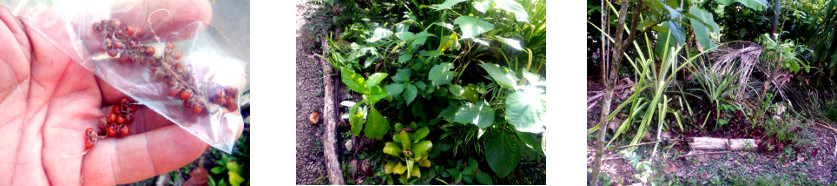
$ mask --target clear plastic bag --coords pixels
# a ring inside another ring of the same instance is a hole
[[[237,104],[242,90],[246,85],[245,60],[225,52],[229,46],[215,40],[219,37],[217,32],[204,32],[212,13],[208,3],[204,6],[196,6],[190,1],[155,1],[151,0],[129,1],[114,1],[70,0],[64,1],[7,1],[3,3],[31,29],[44,36],[55,46],[110,85],[155,111],[214,147],[230,153],[234,145],[242,118]],[[205,11],[209,11],[210,17],[204,16]]]

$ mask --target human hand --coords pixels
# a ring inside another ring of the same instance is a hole
[[[136,119],[130,126],[131,135],[100,140],[84,156],[85,128],[96,128],[104,114],[102,108],[116,103],[125,95],[104,82],[63,52],[40,33],[27,28],[21,19],[12,15],[8,7],[0,7],[0,63],[0,146],[0,185],[110,185],[138,181],[179,168],[199,157],[206,148],[207,144],[146,107],[140,107],[135,113]],[[154,29],[162,30],[198,20],[208,25],[211,15],[211,9],[207,1],[158,1],[152,0],[120,13],[114,13],[113,17],[121,19],[127,24],[144,25],[150,10],[167,9],[171,15],[176,15],[176,19],[168,19],[154,25]],[[50,34],[51,30],[44,30],[42,34]],[[237,132],[241,135],[242,122]]]

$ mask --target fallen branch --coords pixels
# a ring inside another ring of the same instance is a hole
[[[323,111],[324,115],[325,130],[324,139],[324,154],[326,161],[326,165],[328,177],[331,184],[340,185],[344,185],[345,183],[343,178],[343,174],[340,168],[340,163],[336,155],[336,130],[337,112],[334,99],[335,95],[334,91],[336,90],[335,86],[338,85],[331,76],[328,76],[323,79],[324,85],[324,107]],[[321,59],[320,61],[323,69],[323,74],[331,74],[333,69],[329,62]],[[323,40],[323,51],[328,51],[327,41]]]
[[[681,155],[677,157],[682,158],[692,156],[704,155],[713,154],[720,154],[734,152],[732,151],[713,151],[715,152],[710,152],[694,153],[690,152],[690,153],[686,155]]]
[[[819,122],[817,122],[815,123],[823,127],[830,129],[835,132],[837,132],[837,129],[830,127]]]
[[[722,138],[702,137],[694,137],[690,139],[689,145],[692,149],[697,150],[729,150],[733,151],[744,150],[753,150],[758,148],[758,143],[760,143],[760,140],[746,139],[726,139]]]

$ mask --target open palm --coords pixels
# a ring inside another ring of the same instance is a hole
[[[98,128],[99,119],[105,114],[101,108],[116,103],[124,94],[113,88],[61,51],[41,34],[30,29],[6,7],[0,7],[0,62],[0,185],[108,185],[138,181],[179,168],[200,156],[208,145],[146,107],[140,107],[136,114],[136,120],[130,124],[131,135],[122,137],[110,137],[100,141],[86,154],[81,156],[86,138],[85,128]],[[206,1],[159,1],[148,1],[113,17],[122,19],[126,24],[143,25],[150,10],[165,8],[178,17],[155,25],[154,29],[163,30],[186,22],[201,21],[208,24],[211,16],[211,9]],[[50,34],[48,30],[42,34]]]

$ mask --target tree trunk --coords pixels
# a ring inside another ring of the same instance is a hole
[[[327,61],[320,59],[323,68],[324,96],[324,101],[323,118],[325,126],[324,139],[324,155],[326,159],[326,166],[330,184],[344,185],[343,173],[340,168],[339,160],[336,155],[336,127],[338,119],[336,116],[336,110],[334,98],[335,87],[334,78],[330,75],[334,73],[333,68]],[[327,41],[323,41],[323,52],[328,51]]]
[[[773,24],[772,25],[771,37],[776,43],[776,48],[774,51],[776,56],[774,59],[774,68],[769,76],[763,83],[763,90],[761,95],[762,99],[764,98],[770,85],[770,84],[777,74],[780,67],[781,61],[781,57],[779,56],[779,52],[775,50],[778,50],[779,45],[781,44],[780,38],[780,33],[775,33],[778,25],[779,13],[781,12],[780,7],[781,0],[775,0]]]
[[[605,141],[604,137],[606,133],[607,118],[610,111],[611,104],[612,98],[612,92],[613,92],[611,87],[606,85],[600,120],[598,129],[599,131],[598,138],[596,144],[596,152],[594,160],[594,164],[592,176],[593,181],[591,185],[597,185],[598,181],[598,175],[600,170],[601,164],[601,160],[603,153],[603,148]]]

